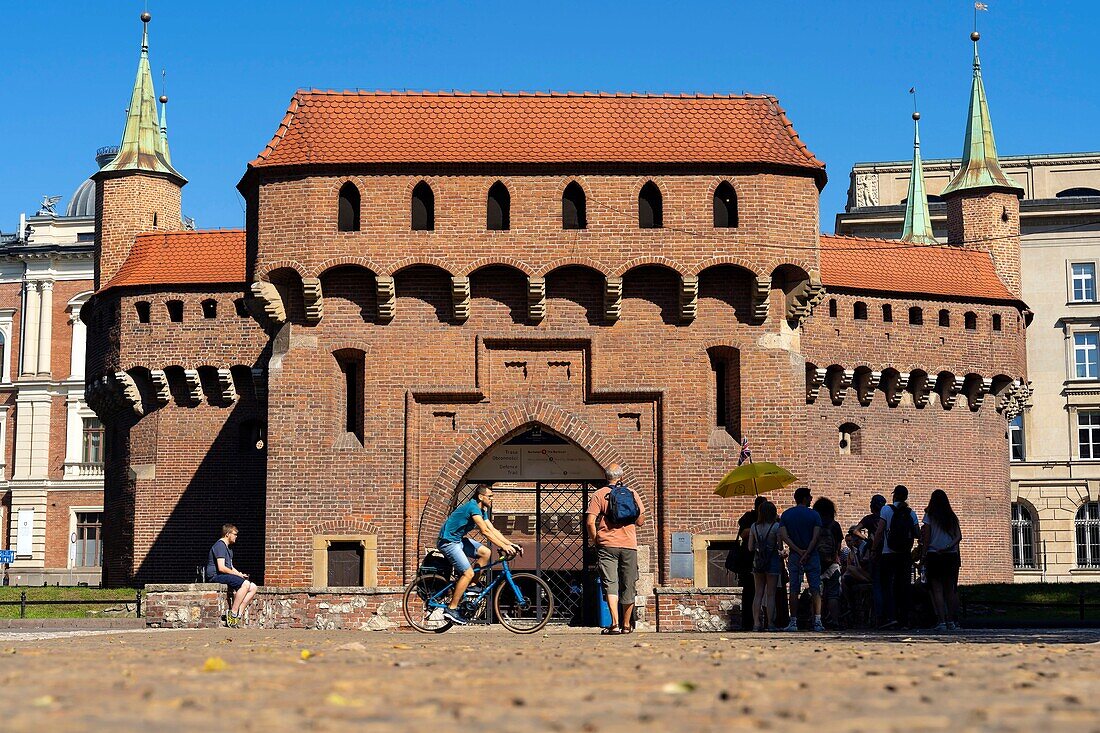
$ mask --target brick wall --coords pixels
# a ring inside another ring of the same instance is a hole
[[[990,252],[998,273],[1010,292],[1019,297],[1021,292],[1020,279],[1021,274],[1019,198],[1015,193],[970,191],[948,197],[948,238],[950,243]]]
[[[114,276],[125,261],[137,234],[156,229],[177,230],[181,228],[181,187],[164,177],[138,172],[128,172],[120,177],[96,178],[95,286],[97,290]]]
[[[54,490],[47,493],[47,507],[45,553],[45,568],[64,568],[68,566],[68,557],[70,533],[70,518],[73,507],[98,507],[102,505],[103,497],[101,491],[86,491]]]
[[[277,283],[291,322],[282,325],[239,318],[228,305],[239,288],[127,291],[98,302],[92,361],[98,370],[239,365],[267,368],[269,398],[234,405],[146,405],[145,417],[115,417],[108,441],[108,515],[120,526],[117,572],[148,579],[185,578],[213,540],[210,530],[239,508],[241,565],[262,564],[265,583],[302,588],[312,586],[311,538],[332,529],[377,535],[379,584],[405,583],[423,546],[432,543],[468,468],[494,443],[538,422],[579,444],[600,463],[621,462],[654,518],[639,537],[658,583],[678,589],[691,588],[692,580],[668,580],[668,551],[672,532],[729,532],[750,499],[716,501],[712,487],[737,461],[736,437],[749,436],[756,457],[785,464],[807,484],[838,497],[844,518],[860,516],[866,497],[903,477],[922,501],[931,487],[949,488],[964,514],[969,578],[1008,579],[1007,538],[1008,481],[1003,422],[993,398],[973,412],[964,399],[950,411],[937,404],[888,407],[880,393],[866,408],[851,398],[835,406],[826,395],[807,405],[806,363],[967,374],[1023,376],[1023,339],[1014,307],[924,300],[925,326],[907,326],[908,301],[896,300],[893,327],[829,317],[823,304],[799,331],[786,322],[782,277],[771,289],[763,321],[755,318],[753,280],[789,262],[801,276],[817,268],[817,192],[810,178],[764,173],[731,176],[738,191],[741,227],[720,232],[711,227],[711,195],[719,176],[665,175],[656,178],[664,194],[664,229],[637,229],[637,192],[646,178],[634,174],[586,176],[589,230],[561,231],[560,197],[567,175],[514,175],[503,179],[511,188],[511,231],[485,233],[485,194],[496,178],[475,173],[435,177],[436,232],[409,232],[410,176],[354,176],[363,198],[361,233],[336,232],[336,196],[346,177],[318,175],[263,180],[257,192],[254,271]],[[718,427],[709,349],[737,349],[740,419],[730,431]],[[335,351],[362,351],[365,368],[362,447],[345,436],[344,386]],[[264,461],[242,462],[232,436],[245,417],[267,421],[269,447]],[[836,429],[847,420],[866,430],[863,457],[839,456]],[[321,277],[324,316],[319,322],[306,322],[302,277]],[[614,324],[604,317],[604,278],[623,276],[622,317]],[[700,275],[697,315],[689,324],[680,317],[680,279]],[[546,277],[545,318],[528,321],[527,277]],[[378,276],[395,277],[396,315],[387,323],[379,315]],[[455,318],[451,276],[470,276],[469,318]],[[185,323],[168,323],[162,303],[175,297],[185,301]],[[219,318],[199,321],[199,303],[209,295],[219,298]],[[136,324],[134,301],[150,301],[154,323]],[[856,296],[838,292],[838,313],[849,313]],[[941,306],[952,311],[952,327],[936,326]],[[978,330],[963,329],[964,311],[978,314]],[[1003,315],[1004,333],[990,333],[993,312]],[[992,546],[980,565],[973,550]]]

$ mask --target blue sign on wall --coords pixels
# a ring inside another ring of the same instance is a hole
[[[0,550],[0,564],[9,564],[14,562],[15,556],[15,551],[11,550]]]

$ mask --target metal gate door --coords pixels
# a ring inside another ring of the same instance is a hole
[[[587,540],[584,527],[589,488],[588,483],[560,483],[539,482],[526,486],[494,485],[493,525],[507,538],[524,546],[525,554],[509,564],[514,570],[532,572],[543,578],[551,587],[555,603],[553,622],[580,625],[585,622],[588,594],[594,589],[590,574],[585,565]]]

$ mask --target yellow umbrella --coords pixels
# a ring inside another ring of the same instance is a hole
[[[741,465],[728,473],[716,487],[715,494],[727,498],[735,496],[751,496],[781,488],[795,482],[797,478],[785,469],[773,463],[767,462],[760,462]]]

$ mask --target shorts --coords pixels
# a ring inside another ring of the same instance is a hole
[[[767,562],[767,566],[763,573],[763,574],[781,576],[782,568],[782,559],[778,551],[772,552]],[[756,573],[754,568],[754,573]]]
[[[635,602],[636,594],[636,586],[639,574],[637,550],[632,548],[600,547],[597,551],[597,560],[599,572],[607,595],[622,598],[622,603],[631,604]]]
[[[960,555],[956,552],[944,553],[929,552],[926,559],[926,577],[931,580],[936,580],[950,584],[957,584],[961,563]]]
[[[237,575],[218,573],[213,576],[209,582],[227,585],[231,590],[235,591],[242,587],[247,580]]]
[[[841,594],[841,574],[837,573],[829,577],[822,579],[823,585],[823,598],[827,600],[832,600],[839,599]]]
[[[459,542],[451,542],[441,539],[437,543],[437,547],[450,561],[458,573],[464,573],[472,567],[471,559],[476,558],[478,550],[484,545],[469,538],[464,538]]]
[[[812,553],[806,563],[802,563],[799,555],[792,553],[788,560],[788,569],[790,577],[790,582],[789,586],[791,594],[798,594],[801,589],[802,576],[805,572],[808,587],[813,594],[820,594],[821,588],[821,572],[819,555]]]

